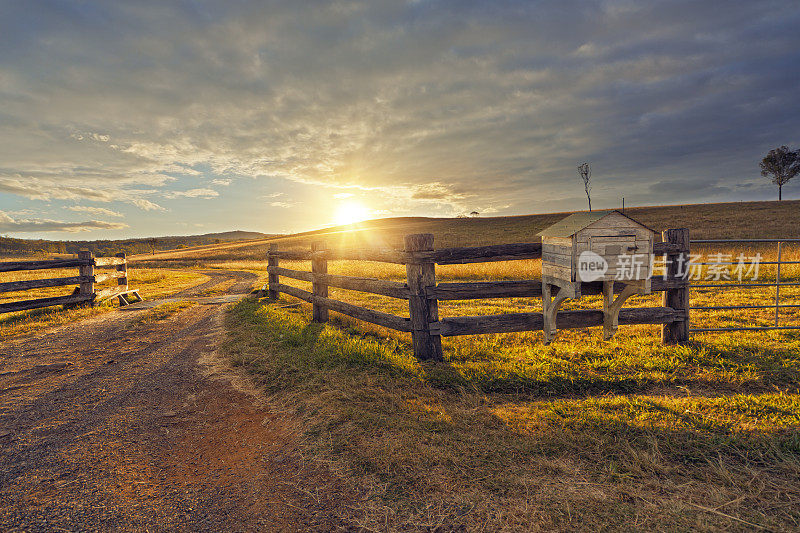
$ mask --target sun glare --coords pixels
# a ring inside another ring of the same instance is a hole
[[[338,225],[348,225],[368,219],[372,212],[362,204],[355,202],[347,202],[340,205],[337,210],[335,216],[335,223]]]

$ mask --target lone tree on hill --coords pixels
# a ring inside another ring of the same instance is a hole
[[[591,187],[590,183],[591,177],[591,170],[590,166],[588,162],[583,162],[578,168],[580,176],[584,184],[586,195],[587,195],[589,210],[591,213],[591,196],[590,198]]]
[[[761,175],[765,177],[771,177],[773,183],[778,186],[779,197],[779,201],[782,200],[782,186],[799,173],[800,173],[800,150],[792,151],[785,145],[769,151],[760,163]]]

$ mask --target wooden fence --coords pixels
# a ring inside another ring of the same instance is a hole
[[[542,280],[436,283],[435,265],[459,264],[532,259],[541,258],[541,243],[523,243],[464,248],[434,249],[433,234],[417,234],[405,236],[405,250],[339,250],[325,249],[323,244],[316,244],[308,251],[279,251],[276,244],[271,244],[268,254],[268,297],[276,299],[281,292],[313,304],[313,321],[326,322],[330,310],[398,331],[411,333],[415,357],[421,360],[442,360],[441,336],[448,336],[542,330],[543,324],[542,313],[513,313],[483,316],[438,317],[439,300],[459,300],[516,297],[542,297]],[[687,229],[671,229],[663,232],[663,242],[654,244],[654,254],[666,256],[666,275],[652,277],[652,290],[663,292],[663,307],[621,309],[618,324],[662,324],[662,341],[666,344],[684,343],[688,338],[689,309],[688,282],[679,275],[679,254],[689,255],[689,233]],[[327,274],[327,261],[340,259],[387,262],[406,265],[407,279],[405,283],[377,279]],[[410,318],[405,318],[328,298],[328,286],[409,300]],[[603,325],[603,312],[599,310],[570,310],[557,313],[558,329],[581,328]],[[280,266],[279,260],[311,260],[311,272],[288,269]],[[280,276],[313,283],[311,292],[280,283]],[[582,295],[602,294],[602,282],[582,283]],[[617,284],[615,292],[622,291],[622,284]]]
[[[113,257],[94,257],[90,251],[80,251],[76,258],[70,259],[31,261],[0,262],[0,272],[29,271],[51,269],[78,268],[78,275],[66,277],[17,281],[0,283],[0,293],[15,292],[35,289],[77,285],[72,293],[68,295],[0,303],[0,313],[5,313],[61,305],[69,305],[88,304],[93,306],[111,298],[118,297],[121,305],[126,305],[130,302],[125,296],[133,294],[141,301],[138,291],[128,287],[128,272],[126,255],[122,252]],[[98,290],[96,286],[108,280],[116,280],[116,285]],[[94,272],[96,267],[115,267],[114,269],[99,273]]]

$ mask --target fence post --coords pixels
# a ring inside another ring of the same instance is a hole
[[[268,272],[268,298],[275,300],[277,300],[279,296],[279,292],[277,288],[279,281],[279,274],[272,272]],[[270,243],[267,257],[268,263],[268,267],[273,267],[277,268],[279,265],[279,259],[276,253],[278,250],[278,245],[275,243]]]
[[[685,228],[679,229],[670,229],[662,231],[662,240],[666,243],[677,245],[681,251],[674,254],[666,254],[666,280],[668,284],[672,282],[680,281],[687,282],[683,286],[676,288],[667,288],[663,295],[663,305],[685,313],[686,319],[662,325],[662,343],[666,345],[681,344],[689,340],[689,288],[686,274],[689,267],[689,253],[690,249],[689,230]]]
[[[82,279],[79,286],[79,294],[85,297],[90,301],[92,306],[94,305],[94,264],[92,251],[87,250],[80,250],[78,254],[78,259],[84,261],[89,261],[89,265],[83,265],[79,266],[79,275]]]
[[[118,278],[118,287],[120,287],[124,290],[128,290],[128,285],[127,262],[125,253],[117,253],[116,257],[123,259],[124,263],[116,267],[117,272],[123,273],[124,275]]]
[[[407,284],[411,294],[409,298],[410,321],[412,332],[412,340],[415,357],[420,360],[429,360],[442,361],[443,357],[440,334],[432,334],[430,324],[438,321],[438,300],[428,298],[426,288],[436,286],[435,271],[435,263],[431,262],[406,263],[407,277]],[[434,234],[414,234],[405,236],[405,252],[434,250]]]
[[[324,297],[328,298],[328,285],[317,281],[317,274],[327,274],[327,259],[314,257],[311,262],[313,278],[312,287],[312,292],[314,296]],[[328,308],[313,302],[312,321],[322,323],[328,322],[329,314]],[[311,245],[311,253],[326,250],[325,242],[316,242]]]

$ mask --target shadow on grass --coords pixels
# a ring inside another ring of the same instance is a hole
[[[535,342],[533,336],[515,344],[504,344],[472,338],[462,339],[457,348],[446,348],[444,364],[420,363],[413,358],[411,348],[407,341],[362,330],[335,320],[324,325],[309,322],[305,309],[294,307],[282,308],[277,301],[251,299],[243,301],[233,309],[234,320],[247,322],[249,334],[257,336],[263,348],[283,347],[286,373],[340,367],[363,372],[372,372],[417,380],[439,389],[452,390],[468,389],[482,392],[549,398],[641,393],[671,387],[692,387],[726,394],[747,391],[770,390],[775,387],[796,388],[800,377],[800,345],[797,340],[768,343],[723,337],[709,340],[696,340],[685,346],[661,346],[650,340],[641,343],[636,338],[609,343],[564,340],[557,346],[545,347]],[[241,355],[234,363],[259,366],[264,364],[261,357]],[[263,373],[264,368],[255,368],[256,373]]]

